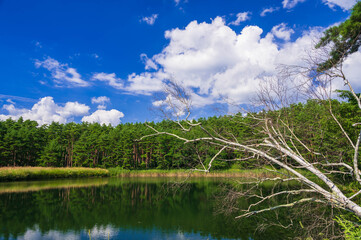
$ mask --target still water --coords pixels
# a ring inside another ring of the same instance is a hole
[[[63,180],[24,182],[0,183],[0,239],[24,239],[28,240],[43,239],[128,239],[186,239],[190,240],[195,239],[286,239],[292,236],[290,232],[271,229],[261,232],[256,231],[258,223],[256,218],[249,218],[241,221],[235,220],[233,215],[216,214],[219,204],[214,196],[221,194],[220,189],[223,180],[215,179],[192,179],[181,185],[173,184],[179,180],[164,178],[106,178],[96,179]]]

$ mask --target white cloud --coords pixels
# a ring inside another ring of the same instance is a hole
[[[37,225],[32,228],[26,230],[24,234],[19,236],[17,239],[22,240],[30,240],[43,239],[62,240],[66,239],[69,240],[77,240],[81,239],[80,235],[84,234],[86,235],[89,233],[88,230],[84,230],[81,232],[68,231],[68,232],[64,231],[50,230],[46,232],[42,232]],[[91,237],[95,239],[102,239],[115,238],[119,233],[119,229],[115,228],[110,225],[99,225],[101,226],[96,225],[91,229],[89,229]]]
[[[122,80],[121,79],[116,77],[115,73],[108,74],[103,72],[101,73],[95,73],[92,78],[92,80],[96,80],[100,81],[107,82],[109,86],[111,86],[117,89],[123,89],[124,85]]]
[[[164,98],[166,99],[154,101],[152,104],[153,106],[162,108],[163,110],[167,111],[167,115],[170,114],[175,117],[180,117],[184,115],[186,110],[184,104],[177,99],[173,97],[171,96],[173,95],[168,95]]]
[[[241,22],[243,22],[250,19],[250,14],[252,13],[248,12],[243,12],[239,13],[236,15],[237,19],[231,22],[230,25],[232,25],[239,26]]]
[[[149,67],[148,59],[158,68],[145,67],[149,70],[139,74],[133,73],[123,80],[117,78],[115,74],[96,73],[94,79],[108,82],[111,86],[129,93],[148,95],[163,90],[163,84],[168,80],[174,80],[189,90],[194,108],[221,102],[225,99],[241,104],[247,104],[256,95],[259,85],[265,80],[276,76],[278,72],[276,68],[281,64],[303,66],[306,51],[311,49],[324,29],[316,28],[303,32],[300,37],[293,41],[289,40],[294,31],[283,24],[276,25],[270,32],[264,34],[262,29],[257,26],[246,26],[239,34],[227,26],[221,17],[216,17],[211,23],[192,21],[183,29],[174,29],[165,32],[165,37],[169,40],[169,44],[159,53],[150,58],[143,56],[145,65]],[[357,82],[358,67],[361,60],[361,54],[354,54],[345,63],[345,68],[350,74],[352,82]],[[161,105],[163,101],[157,101],[155,105]],[[284,39],[281,44],[276,38]]]
[[[80,75],[75,68],[71,68],[66,64],[62,64],[56,60],[52,58],[49,57],[43,61],[37,60],[35,62],[35,66],[38,68],[42,67],[46,69],[51,72],[51,76],[57,87],[86,87],[90,85],[87,81],[83,80]]]
[[[128,85],[123,89],[125,90],[132,93],[140,94],[149,95],[154,92],[161,91],[163,88],[163,80],[167,78],[166,77],[161,71],[159,72],[154,73],[144,72],[146,73],[137,74],[133,73],[128,76],[127,84],[128,82]]]
[[[260,16],[264,17],[265,16],[269,13],[271,13],[279,10],[281,8],[277,7],[269,7],[271,8],[267,8],[263,10],[260,14]]]
[[[104,110],[98,110],[96,111],[92,114],[88,116],[84,116],[81,121],[84,122],[94,123],[105,124],[107,125],[110,124],[113,126],[119,125],[121,121],[120,118],[124,117],[124,114],[117,110],[113,109],[108,111]]]
[[[260,75],[274,71],[274,64],[278,51],[278,46],[273,42],[273,38],[269,35],[261,39],[262,29],[256,26],[248,26],[244,28],[240,34],[236,34],[232,29],[225,25],[224,21],[218,17],[210,23],[198,23],[195,21],[191,22],[184,30],[176,29],[166,32],[166,36],[170,41],[169,45],[159,54],[152,58],[161,66],[164,73],[174,77],[178,81],[188,88],[194,88],[197,95],[211,95],[214,103],[222,94],[237,100],[246,101],[250,94],[254,94],[257,83]],[[210,103],[209,98],[207,103]]]
[[[282,2],[283,8],[289,9],[293,8],[299,3],[305,2],[307,0],[283,0]]]
[[[50,71],[57,70],[55,69],[60,68],[61,64],[56,60],[52,58],[48,57],[47,59],[43,61],[37,60],[35,61],[35,65],[37,68],[42,67],[43,67],[49,70]]]
[[[94,112],[90,115],[86,116],[85,115],[89,114],[90,107],[84,104],[81,104],[77,102],[68,102],[62,106],[54,102],[53,98],[51,96],[42,98],[30,109],[20,108],[16,108],[14,104],[5,104],[2,108],[9,113],[7,115],[0,113],[0,120],[4,120],[11,118],[15,120],[21,117],[26,120],[26,119],[37,121],[41,125],[46,124],[50,124],[53,122],[66,123],[73,120],[74,117],[79,116],[83,116],[81,121],[90,123],[97,122],[101,124],[110,124],[114,126],[120,124],[120,118],[124,117],[123,113],[117,110],[113,109],[108,111],[100,109]],[[110,99],[104,96],[96,98],[92,98],[92,103],[100,104],[104,104],[110,101]]]
[[[191,91],[192,101],[195,107],[200,107],[221,101],[222,99],[227,98],[239,103],[249,103],[249,99],[255,96],[259,83],[267,77],[276,76],[276,67],[280,64],[301,64],[305,49],[309,49],[313,44],[312,40],[319,31],[313,31],[305,32],[302,37],[293,42],[288,41],[292,31],[284,25],[280,25],[263,37],[263,30],[256,26],[247,26],[238,34],[225,24],[222,18],[217,17],[210,23],[199,23],[195,21],[188,24],[185,29],[174,29],[166,32],[165,37],[170,41],[161,53],[155,55],[150,59],[160,67],[156,72],[147,72],[129,75],[124,88],[127,91],[139,94],[151,94],[157,91],[161,91],[163,81],[169,79],[175,80]],[[280,46],[274,37],[284,38],[285,42]]]
[[[15,102],[10,99],[8,99],[5,101],[11,104],[15,104]]]
[[[163,82],[161,82],[169,76],[165,74],[161,71],[156,72],[147,72],[139,74],[132,73],[128,76],[126,81],[116,77],[115,73],[108,74],[106,73],[95,73],[92,78],[92,80],[96,80],[100,81],[107,82],[109,86],[113,87],[119,90],[123,90],[131,94],[138,94],[149,95],[154,92],[161,91],[163,86]]]
[[[361,85],[360,76],[361,56],[361,50],[357,51],[359,52],[354,53],[347,58],[343,65],[345,74],[351,82],[354,89],[356,89],[357,92],[361,92]]]
[[[110,99],[108,97],[104,96],[101,96],[97,98],[95,97],[94,96],[91,100],[92,104],[98,104],[97,108],[100,109],[106,109],[106,103],[110,103]]]
[[[145,22],[149,25],[153,25],[158,17],[158,14],[152,14],[151,16],[147,17],[143,17],[141,20],[141,22]]]
[[[155,62],[151,59],[149,59],[147,55],[143,53],[140,56],[141,59],[145,66],[145,69],[148,70],[152,69],[157,70],[158,68],[158,67]]]
[[[55,112],[57,113],[61,116],[67,119],[70,117],[75,116],[82,116],[88,113],[88,112],[90,108],[84,104],[81,104],[77,102],[67,102],[64,107],[58,107],[57,111]]]
[[[103,104],[111,101],[110,100],[108,97],[105,96],[101,96],[97,98],[95,97],[94,96],[91,100],[92,104]]]
[[[295,31],[287,27],[288,26],[284,23],[281,23],[281,24],[274,26],[271,31],[273,35],[280,39],[282,39],[286,41],[289,41],[291,36],[294,32]]]
[[[356,4],[357,0],[323,0],[323,2],[331,8],[335,8],[333,7],[338,6],[344,10],[348,10],[350,9]]]
[[[0,99],[1,99],[5,98],[14,100],[24,102],[35,102],[38,100],[22,97],[12,95],[8,95],[0,94]]]
[[[16,108],[14,104],[6,105],[3,106],[3,109],[7,110],[9,114],[8,115],[0,114],[0,119],[3,120],[10,118],[15,119],[22,117],[26,119],[37,121],[40,125],[47,124],[54,122],[65,123],[69,121],[73,117],[78,116],[82,116],[88,113],[90,108],[84,104],[81,104],[77,102],[67,102],[63,107],[55,103],[52,97],[43,97],[30,109],[21,108],[21,109]]]

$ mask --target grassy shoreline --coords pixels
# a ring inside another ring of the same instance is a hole
[[[49,179],[68,178],[72,178],[95,177],[105,177],[110,176],[109,171],[105,169],[97,168],[82,168],[78,167],[70,168],[63,168],[41,167],[4,167],[0,169],[0,181],[9,181],[30,180]]]
[[[196,177],[239,177],[243,178],[266,177],[273,177],[277,176],[276,174],[263,169],[254,169],[242,170],[236,169],[222,170],[218,170],[212,171],[208,173],[198,171],[194,171],[187,169],[161,170],[159,169],[137,170],[131,170],[114,168],[110,168],[109,171],[111,176],[120,177],[189,177],[187,176]]]
[[[208,173],[184,169],[166,170],[151,169],[145,170],[131,170],[116,168],[105,169],[97,168],[79,168],[81,167],[65,168],[39,167],[2,167],[0,170],[0,182],[9,181],[16,181],[33,180],[48,179],[71,178],[98,177],[172,177],[235,177],[246,178],[269,177],[273,177],[277,176],[276,174],[263,169],[241,170],[236,169],[222,170],[216,170]]]
[[[5,182],[0,182],[0,195],[6,193],[32,192],[44,190],[57,189],[72,189],[77,188],[92,187],[96,186],[97,187],[109,184],[109,178],[79,178],[75,179],[71,178],[66,179],[51,179],[19,181]]]

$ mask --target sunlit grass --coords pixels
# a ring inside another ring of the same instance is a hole
[[[108,184],[110,178],[82,178],[72,179],[66,178],[68,179],[44,180],[17,181],[9,182],[0,182],[0,194],[4,193],[21,192],[29,192],[45,190],[54,189],[58,189],[62,188],[66,189],[73,188],[96,187]]]
[[[43,179],[66,178],[94,177],[102,177],[109,176],[109,171],[105,169],[97,168],[80,168],[76,167],[72,168],[61,168],[39,167],[5,167],[0,169],[0,181],[11,181],[22,180]]]
[[[237,169],[219,170],[215,170],[207,173],[198,171],[193,171],[189,169],[181,169],[163,170],[159,169],[137,170],[132,170],[117,168],[108,168],[109,172],[111,176],[124,177],[133,177],[131,176],[138,177],[184,177],[188,176],[197,177],[239,177],[248,178],[269,177],[273,177],[278,176],[278,174],[268,171],[264,169],[253,169],[243,170]]]
[[[278,174],[264,169],[239,169],[215,170],[207,173],[198,171],[193,171],[189,169],[176,169],[166,170],[158,169],[136,170],[132,170],[117,168],[102,169],[100,168],[82,168],[78,167],[68,168],[35,167],[34,167],[4,167],[0,169],[0,181],[34,180],[41,179],[75,178],[88,177],[104,177],[108,176],[123,177],[189,177],[187,176],[196,177],[230,177],[253,178],[267,177],[268,178],[279,176]]]

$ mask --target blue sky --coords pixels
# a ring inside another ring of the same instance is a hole
[[[135,0],[131,1],[99,0],[0,0],[0,119],[24,117],[45,124],[55,121],[61,122],[80,121],[107,123],[132,122],[161,119],[149,110],[152,106],[161,104],[154,97],[162,88],[162,82],[170,78],[191,89],[196,118],[214,114],[212,106],[219,104],[221,98],[225,97],[246,105],[263,77],[274,75],[276,66],[283,63],[299,63],[300,56],[325,28],[343,21],[349,16],[354,0],[267,0],[247,1],[225,0],[221,1],[209,0]],[[358,56],[350,64],[350,74],[356,74],[353,65],[360,64]]]

